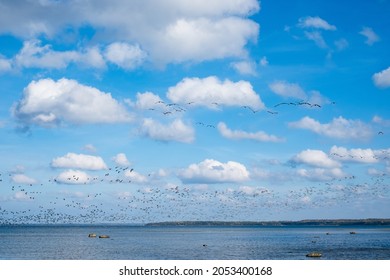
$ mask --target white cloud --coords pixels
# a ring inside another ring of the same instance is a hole
[[[181,81],[175,86],[169,88],[167,96],[172,102],[183,104],[193,102],[193,105],[204,106],[211,108],[215,108],[218,106],[251,106],[251,108],[259,110],[264,108],[264,105],[260,98],[260,96],[255,93],[250,83],[245,81],[233,82],[229,80],[220,81],[217,77],[211,76],[203,79],[197,78],[186,78]]]
[[[377,155],[378,153],[379,152],[371,149],[348,149],[344,147],[332,146],[332,147],[329,152],[332,157],[341,161],[361,162],[362,163],[374,163],[378,162]]]
[[[346,175],[340,168],[336,168],[326,169],[322,168],[306,169],[302,168],[297,170],[296,174],[301,177],[307,179],[311,181],[328,181],[345,177]]]
[[[304,28],[311,28],[318,29],[329,30],[333,31],[337,29],[336,26],[330,24],[326,21],[319,17],[315,17],[307,16],[309,17],[300,18],[298,24],[299,27]]]
[[[26,193],[22,191],[19,191],[15,193],[13,197],[14,199],[22,201],[28,200],[30,199],[28,195],[27,193],[26,195]]]
[[[12,175],[12,180],[14,183],[21,184],[33,184],[37,183],[37,180],[34,179],[23,174],[16,174]]]
[[[340,163],[330,158],[329,158],[327,154],[320,150],[314,150],[308,149],[301,152],[295,156],[293,157],[292,161],[299,164],[305,164],[316,167],[325,168],[337,168],[342,167]]]
[[[4,58],[3,59],[1,55],[0,56],[0,72],[6,72],[11,70],[12,69],[11,62],[10,60]]]
[[[314,41],[317,46],[321,48],[325,49],[328,47],[322,35],[319,31],[314,31],[308,32],[310,31],[305,31],[304,33],[307,39]]]
[[[207,159],[197,164],[192,164],[186,169],[181,171],[179,174],[180,179],[185,183],[220,183],[237,182],[241,182],[245,181],[249,179],[249,173],[244,165],[240,163],[232,161],[228,161],[227,163],[222,163],[216,160],[211,159]]]
[[[107,167],[105,163],[101,157],[82,154],[68,153],[65,156],[54,158],[51,163],[51,166],[57,168],[73,168],[91,170],[102,170],[107,169]]]
[[[325,104],[329,104],[330,102],[327,98],[322,95],[321,94],[319,91],[313,90],[314,91],[310,91],[309,94],[308,100],[307,102],[311,104],[317,104],[321,106]]]
[[[257,75],[256,68],[256,63],[255,63],[252,61],[241,61],[237,62],[233,62],[231,63],[231,67],[237,71],[239,73],[243,75],[250,75],[255,76]]]
[[[276,81],[270,84],[269,85],[269,89],[270,87],[271,91],[278,95],[285,97],[292,97],[302,99],[306,99],[306,94],[302,88],[297,84],[293,83],[289,83],[285,81]]]
[[[295,128],[306,129],[311,131],[317,134],[322,135],[333,138],[344,139],[362,139],[369,138],[372,134],[372,130],[370,126],[364,123],[359,120],[347,120],[342,117],[334,118],[331,123],[322,124],[314,119],[307,116],[296,122],[290,122],[288,126]]]
[[[371,29],[373,28],[367,27],[363,27],[359,34],[360,34],[367,38],[366,39],[365,43],[370,46],[379,41],[380,41],[380,37]]]
[[[173,0],[165,1],[158,1],[146,0],[142,1],[108,0],[100,0],[98,5],[91,5],[90,1],[81,0],[79,1],[52,1],[50,5],[42,5],[35,1],[25,1],[22,6],[10,1],[2,4],[2,16],[0,20],[0,33],[14,34],[26,38],[37,37],[43,34],[48,38],[52,38],[68,29],[75,30],[84,26],[90,26],[96,33],[95,40],[106,41],[118,41],[131,42],[139,45],[149,54],[152,62],[163,63],[189,61],[200,61],[231,56],[241,56],[245,54],[245,46],[249,41],[257,39],[259,27],[256,22],[246,18],[260,10],[259,2],[255,0],[220,0],[208,1],[204,0],[192,1]]]
[[[92,178],[86,173],[82,171],[70,169],[59,174],[56,178],[56,182],[58,183],[74,185],[84,184],[88,184],[93,182],[94,181],[89,179]]]
[[[119,102],[111,97],[111,93],[105,93],[93,87],[83,85],[74,80],[63,78],[57,81],[50,79],[44,79],[36,81],[32,81],[24,90],[22,99],[15,104],[12,109],[13,115],[20,121],[27,124],[34,124],[42,126],[54,126],[63,122],[67,122],[77,124],[100,123],[110,123],[127,122],[131,121],[131,116]]]
[[[146,92],[144,93],[137,93],[135,106],[140,109],[146,110],[148,109],[152,109],[160,107],[161,108],[165,107],[165,105],[160,97],[151,92]]]
[[[84,150],[89,152],[94,153],[97,151],[96,146],[95,148],[92,144],[88,144],[84,146],[83,149]]]
[[[190,126],[186,124],[181,120],[177,119],[172,122],[168,124],[163,124],[152,119],[148,118],[143,121],[141,129],[141,133],[147,137],[157,140],[166,141],[174,141],[186,143],[190,143],[194,141],[195,135],[194,129]]]
[[[116,42],[107,46],[105,53],[105,57],[109,62],[113,63],[122,68],[129,70],[133,69],[139,66],[143,63],[147,56],[145,52],[137,45],[131,45],[126,43]]]
[[[374,74],[372,78],[373,78],[374,83],[377,87],[384,88],[390,87],[390,67],[379,72]]]
[[[53,51],[50,45],[40,46],[41,42],[38,40],[32,40],[23,42],[23,47],[19,53],[15,57],[15,62],[19,67],[30,68],[34,67],[39,68],[53,68],[58,69],[67,67],[69,63],[75,61],[79,58],[79,54],[75,51],[65,51],[61,52]]]
[[[124,153],[120,153],[118,154],[111,159],[118,165],[124,167],[126,167],[130,165],[130,163],[127,158],[125,154]]]
[[[273,135],[269,135],[266,133],[262,131],[254,132],[248,132],[240,130],[232,130],[227,127],[225,123],[221,122],[220,122],[217,127],[222,136],[229,139],[233,139],[238,140],[243,139],[247,139],[264,142],[280,142],[285,140],[283,139]]]
[[[88,48],[84,50],[78,50],[58,51],[52,50],[52,45],[47,45],[41,46],[41,41],[37,40],[24,41],[21,51],[12,59],[16,67],[27,68],[44,68],[61,69],[65,68],[72,63],[76,63],[85,66],[96,68],[105,68],[105,62],[98,48],[94,47]]]
[[[160,35],[157,44],[151,47],[151,53],[154,54],[157,60],[163,63],[169,62],[200,61],[230,57],[241,57],[246,55],[244,48],[248,41],[255,41],[259,32],[258,25],[252,21],[233,17],[229,17],[216,20],[203,18],[197,19],[178,19],[167,27]]]
[[[132,181],[130,182],[137,183],[141,183],[139,184],[147,183],[148,181],[148,177],[137,172],[133,170],[134,171],[127,170],[124,175],[125,175],[125,177]]]
[[[375,115],[372,120],[373,123],[379,124],[385,126],[390,126],[390,120],[386,119],[384,119],[381,117],[377,115]]]

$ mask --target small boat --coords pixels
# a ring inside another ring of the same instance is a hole
[[[318,252],[311,252],[307,254],[306,257],[317,258],[322,256],[322,253]]]
[[[99,235],[99,238],[110,238],[110,236],[106,235]]]
[[[350,234],[356,234],[356,232],[352,231],[351,230]]]
[[[95,238],[97,235],[95,233],[91,233],[87,236],[90,238]]]

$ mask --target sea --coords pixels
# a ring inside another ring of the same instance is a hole
[[[390,260],[390,226],[164,226],[120,225],[27,225],[12,226],[3,225],[0,229],[0,259],[5,260],[298,260],[313,259],[306,256],[309,252],[321,252],[321,257],[315,259],[338,260]],[[97,234],[95,238],[87,237],[91,233]],[[99,238],[99,235],[108,235],[110,238]]]

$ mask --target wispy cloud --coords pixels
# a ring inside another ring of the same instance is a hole
[[[298,24],[299,27],[304,28],[309,28],[318,29],[329,30],[333,31],[337,29],[336,26],[329,24],[328,22],[321,18],[317,16],[315,17],[307,16],[309,17],[304,17],[299,19]]]
[[[366,124],[359,120],[349,120],[342,117],[335,118],[329,123],[325,123],[323,124],[316,120],[307,116],[296,122],[290,122],[289,127],[309,130],[317,134],[322,135],[333,138],[346,139],[366,139],[372,137],[372,130],[370,126]]]
[[[163,141],[174,141],[186,143],[190,143],[194,141],[195,137],[195,133],[193,128],[189,125],[185,124],[181,119],[177,119],[167,124],[161,123],[150,118],[148,118],[143,120],[141,130],[141,134],[152,139]]]
[[[379,41],[380,41],[380,37],[374,32],[372,28],[368,27],[363,27],[359,34],[360,34],[367,38],[366,39],[365,43],[370,46],[371,46],[375,43]]]
[[[221,122],[220,122],[217,127],[221,135],[226,138],[236,140],[246,139],[258,141],[263,142],[282,142],[285,140],[283,139],[273,135],[270,135],[262,131],[252,132],[248,132],[240,130],[233,130],[229,129],[225,123]]]

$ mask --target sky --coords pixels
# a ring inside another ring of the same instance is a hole
[[[360,1],[353,4],[347,1],[215,0],[210,1],[40,0],[0,1],[0,223],[140,223],[185,220],[246,220],[251,221],[352,218],[390,218],[390,40],[390,2],[386,0]]]

